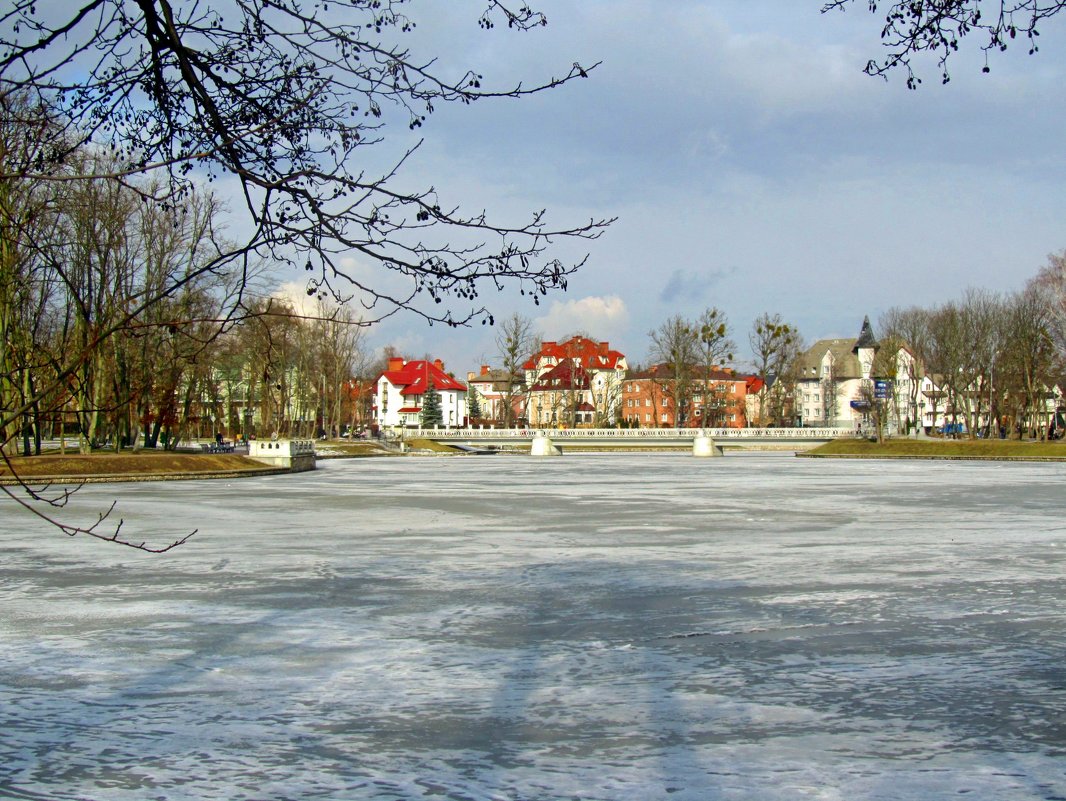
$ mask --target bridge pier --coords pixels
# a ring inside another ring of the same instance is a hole
[[[693,456],[698,457],[715,457],[723,455],[723,449],[715,445],[714,440],[702,430],[699,430],[693,440]]]
[[[538,431],[534,436],[532,440],[530,453],[534,456],[556,456],[561,454],[561,450],[553,444],[544,431]]]

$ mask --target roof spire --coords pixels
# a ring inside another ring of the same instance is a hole
[[[876,350],[880,347],[874,335],[868,316],[866,314],[859,337],[854,346],[852,352],[857,354],[860,349],[872,349]]]

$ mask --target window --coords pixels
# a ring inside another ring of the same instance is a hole
[[[661,423],[665,423],[669,422],[668,417],[668,413],[664,412],[663,412],[661,416]]]

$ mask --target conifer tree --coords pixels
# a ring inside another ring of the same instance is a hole
[[[434,382],[430,379],[423,397],[421,417],[421,423],[423,428],[429,428],[442,425],[443,421],[443,414],[441,404],[441,399],[435,388]]]
[[[471,386],[470,388],[469,386],[467,407],[468,411],[468,415],[471,420],[482,418],[482,412],[480,405],[478,392]]]

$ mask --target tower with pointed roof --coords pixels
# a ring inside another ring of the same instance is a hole
[[[876,355],[880,347],[868,317],[865,316],[857,339],[843,338],[818,340],[800,356],[797,367],[796,402],[797,415],[802,425],[853,429],[863,418],[862,387],[872,380]]]
[[[862,380],[870,380],[872,375],[874,359],[880,346],[875,337],[867,314],[864,319],[859,336],[852,348],[852,353],[858,358]]]

